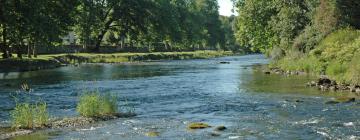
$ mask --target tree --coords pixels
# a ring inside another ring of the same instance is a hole
[[[14,0],[12,1],[1,1],[1,7],[2,13],[1,17],[2,35],[2,49],[4,54],[3,57],[6,58],[10,56],[8,53],[9,51],[9,46],[16,49],[19,58],[22,58],[23,51],[26,46],[34,46],[38,43],[45,44],[50,44],[55,42],[59,42],[62,40],[60,38],[67,32],[69,28],[72,23],[72,15],[77,2],[73,1],[69,2],[64,0],[55,1],[41,0]]]
[[[131,33],[131,34],[136,36],[140,31],[146,31],[145,25],[150,15],[149,8],[154,4],[148,0],[104,0],[100,1],[96,0],[81,0],[81,6],[78,8],[81,16],[78,16],[78,22],[80,23],[78,26],[78,33],[82,38],[80,39],[86,39],[81,42],[88,42],[88,40],[92,40],[95,44],[94,52],[100,52],[100,46],[104,38],[105,34],[115,29],[119,32],[121,37],[125,37],[127,33]],[[91,39],[88,39],[85,36],[90,34]],[[91,21],[88,23],[86,22]]]

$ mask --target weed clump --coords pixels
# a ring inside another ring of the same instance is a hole
[[[13,111],[11,111],[11,113],[12,127],[15,128],[27,129],[40,128],[44,127],[48,124],[49,116],[47,110],[47,104],[45,103],[38,103],[34,105],[29,103],[16,103],[16,105]]]
[[[86,117],[99,117],[116,115],[118,112],[117,103],[118,105],[116,96],[113,96],[109,94],[102,95],[98,92],[90,92],[86,93],[80,97],[80,100],[77,106],[77,110],[80,115]]]

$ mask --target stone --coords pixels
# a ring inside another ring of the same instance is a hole
[[[341,102],[336,101],[329,101],[324,104],[337,104]]]
[[[360,93],[360,88],[358,88],[354,91],[357,93]]]
[[[218,137],[222,135],[221,134],[216,132],[211,132],[210,135],[214,137]]]
[[[325,77],[323,77],[319,79],[317,84],[320,85],[331,85],[332,81],[329,79]]]
[[[147,132],[145,135],[149,137],[156,137],[160,136],[160,133],[158,132],[152,131],[154,132]]]
[[[299,100],[294,101],[297,103],[301,103],[305,101]]]
[[[227,62],[224,61],[220,62],[220,64],[230,64],[230,62]]]
[[[217,131],[223,131],[227,129],[225,126],[218,126],[214,129]]]
[[[315,81],[310,81],[312,82],[308,82],[307,85],[307,86],[311,87],[315,87],[317,85]]]
[[[263,73],[268,75],[272,73],[268,71],[267,71],[266,71]]]
[[[330,86],[329,90],[330,89],[332,91],[337,91],[338,89],[338,87],[336,86]]]
[[[211,126],[205,123],[197,122],[196,123],[192,123],[188,125],[188,129],[203,129],[211,127]]]
[[[346,103],[351,103],[356,101],[356,99],[351,97],[339,97],[334,100],[326,102],[325,104],[331,104]]]

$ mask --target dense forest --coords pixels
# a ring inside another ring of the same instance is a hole
[[[155,47],[160,47],[162,51],[176,51],[209,50],[232,50],[237,49],[234,37],[232,25],[235,17],[220,17],[218,10],[219,8],[217,0],[107,0],[74,0],[70,1],[64,0],[51,1],[47,0],[0,0],[0,40],[1,50],[3,58],[11,57],[14,52],[20,59],[23,53],[30,57],[37,54],[37,47],[52,47],[68,45],[77,45],[86,48],[92,52],[100,52],[101,46],[116,46],[122,48],[126,47],[131,48],[146,48],[147,51],[152,51]],[[63,40],[70,33],[75,34],[76,40]]]
[[[237,0],[237,6],[239,14],[236,25],[237,30],[235,34],[238,42],[242,46],[265,53],[273,59],[271,66],[291,71],[303,71],[316,74],[327,75],[341,83],[350,83],[360,85],[360,30],[360,1],[356,0],[276,0],[269,1],[261,0]]]

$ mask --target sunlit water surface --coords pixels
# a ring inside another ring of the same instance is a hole
[[[52,117],[76,116],[76,104],[79,96],[82,92],[96,90],[103,92],[107,92],[117,95],[120,101],[119,108],[134,108],[138,116],[131,118],[125,118],[104,122],[81,128],[41,131],[32,135],[19,137],[15,139],[125,139],[360,139],[360,107],[359,102],[330,105],[324,103],[339,95],[332,93],[322,93],[315,89],[305,88],[305,83],[312,79],[306,76],[295,76],[265,75],[261,70],[257,70],[258,65],[267,64],[268,60],[261,55],[248,55],[202,60],[168,61],[119,65],[103,64],[82,65],[78,67],[72,66],[49,70],[20,73],[0,73],[0,118],[3,125],[9,124],[9,111],[15,106],[12,96],[19,88],[21,83],[28,82],[33,90],[31,94],[35,100],[40,98],[48,103],[50,113]],[[228,128],[217,137],[211,136],[214,128],[192,131],[187,129],[187,125],[191,122],[204,122],[214,126],[224,125]],[[161,132],[159,137],[148,137],[144,134],[151,131]],[[227,61],[231,64],[219,64],[220,61]]]

